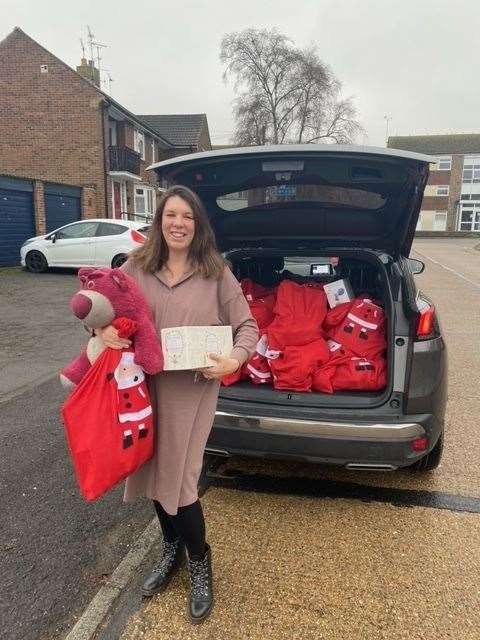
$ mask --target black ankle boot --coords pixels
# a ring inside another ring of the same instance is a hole
[[[212,571],[211,550],[210,546],[206,543],[206,550],[202,559],[192,559],[188,558],[188,562],[191,588],[188,613],[190,621],[194,624],[202,622],[211,612],[213,605],[213,580]]]
[[[144,596],[151,596],[164,590],[172,577],[181,565],[185,557],[185,545],[179,538],[172,542],[163,541],[163,553],[160,562],[154,568],[150,574],[145,580],[142,586],[141,591]]]

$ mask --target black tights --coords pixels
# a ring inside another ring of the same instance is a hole
[[[171,515],[166,512],[158,501],[153,500],[154,505],[162,530],[163,536],[166,541],[171,542],[175,540],[179,537],[184,541],[190,558],[196,558],[203,557],[205,550],[205,523],[202,508],[199,499],[189,506],[179,507],[176,515]]]

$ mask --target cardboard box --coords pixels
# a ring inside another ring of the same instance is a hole
[[[161,329],[161,340],[165,363],[165,370],[186,370],[212,366],[216,364],[207,356],[209,352],[228,357],[233,349],[232,326],[186,326]]]
[[[341,279],[324,285],[324,289],[330,306],[332,308],[344,303],[351,302],[354,298],[352,287],[348,279]]]

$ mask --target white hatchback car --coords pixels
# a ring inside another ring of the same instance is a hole
[[[126,220],[102,219],[83,220],[66,225],[46,234],[26,240],[20,249],[21,265],[27,268],[30,272],[39,273],[44,272],[50,267],[68,267],[77,268],[88,266],[109,267],[113,268],[118,267],[124,262],[128,253],[135,248],[141,245],[145,240],[149,227],[146,223]]]

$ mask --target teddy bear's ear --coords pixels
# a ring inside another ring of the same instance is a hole
[[[128,284],[124,273],[117,268],[111,270],[110,275],[113,281],[118,287],[120,290],[125,291],[128,289]]]
[[[94,268],[88,267],[83,267],[85,268],[80,268],[78,272],[78,276],[83,285],[86,281],[87,281],[90,275],[94,270]]]

